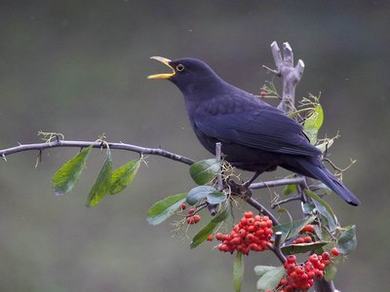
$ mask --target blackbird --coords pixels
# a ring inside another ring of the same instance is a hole
[[[203,146],[210,152],[215,154],[215,143],[222,142],[222,151],[226,160],[234,166],[240,169],[256,172],[250,183],[262,172],[275,170],[279,166],[296,173],[316,179],[321,181],[348,203],[355,206],[360,204],[359,199],[322,164],[321,153],[315,146],[311,145],[300,124],[278,109],[263,101],[254,95],[228,83],[221,78],[203,61],[193,58],[184,58],[171,61],[162,57],[150,57],[168,66],[172,71],[169,73],[157,74],[148,76],[149,79],[168,79],[178,87],[184,96],[187,111],[191,125],[197,137]]]

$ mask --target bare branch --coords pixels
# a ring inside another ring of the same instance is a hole
[[[285,256],[282,252],[280,248],[280,245],[282,236],[282,232],[279,231],[275,233],[274,245],[269,247],[283,264],[286,260],[286,258]]]
[[[294,68],[294,56],[292,48],[288,42],[283,43],[283,57],[279,47],[276,41],[271,43],[271,48],[276,68],[276,70],[268,69],[269,70],[277,75],[282,77],[282,82],[283,88],[282,99],[278,107],[280,109],[287,113],[288,112],[295,108],[295,89],[303,74],[305,66],[303,61],[299,60],[296,66]]]
[[[21,144],[17,146],[0,150],[0,155],[5,161],[7,156],[21,152],[36,150],[41,151],[45,149],[52,148],[67,147],[82,148],[91,146],[94,148],[103,148],[107,147],[99,141],[82,141],[60,140],[54,140],[49,142],[30,144]],[[193,164],[194,161],[184,156],[180,155],[158,148],[150,148],[142,147],[130,144],[120,143],[106,142],[110,149],[124,150],[134,152],[141,154],[146,154],[160,156],[176,161],[189,165]]]

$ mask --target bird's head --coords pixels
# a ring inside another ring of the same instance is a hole
[[[158,61],[170,68],[171,72],[159,74],[149,75],[147,79],[164,79],[169,80],[175,84],[185,95],[190,94],[203,89],[210,88],[213,84],[217,85],[221,80],[213,70],[204,62],[198,59],[192,58],[183,58],[175,60],[172,60],[162,57],[155,56],[150,58]]]

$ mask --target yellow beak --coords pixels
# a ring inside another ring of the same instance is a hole
[[[169,64],[171,61],[172,60],[162,57],[158,56],[154,56],[150,59],[156,60],[162,63],[171,69],[173,71],[170,73],[165,73],[150,75],[146,78],[151,79],[168,79],[175,75],[176,73],[174,68]]]

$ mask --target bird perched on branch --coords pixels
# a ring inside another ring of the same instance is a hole
[[[302,126],[283,112],[261,100],[254,95],[228,83],[221,78],[203,61],[192,58],[185,58],[172,61],[162,57],[151,57],[170,68],[171,72],[147,76],[151,79],[166,79],[171,81],[180,89],[184,96],[187,112],[194,131],[202,145],[211,153],[215,154],[215,143],[222,142],[222,150],[226,160],[239,169],[255,172],[250,184],[261,172],[274,170],[279,166],[299,174],[320,180],[348,203],[355,206],[361,203],[359,199],[330,172],[322,163],[320,150],[310,144],[303,131]]]

